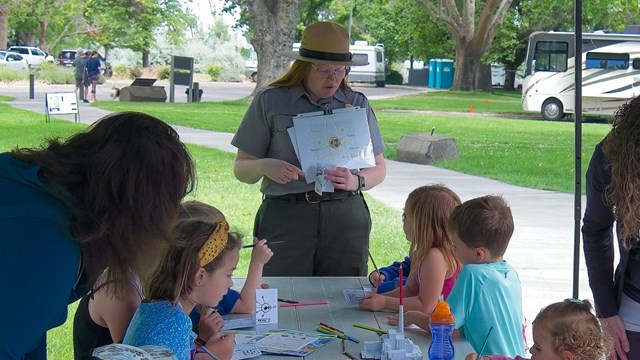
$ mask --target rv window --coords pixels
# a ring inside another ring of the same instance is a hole
[[[376,52],[376,63],[382,63],[384,61],[383,58],[383,54],[380,50],[379,52]]]
[[[633,58],[632,65],[633,69],[637,70],[640,69],[640,58],[635,58],[634,60]]]
[[[534,71],[546,71],[563,72],[567,70],[568,46],[568,42],[540,41],[535,44],[535,51],[534,55],[535,65]]]
[[[620,70],[624,70],[628,69],[629,65],[629,54],[625,53],[605,53],[589,52],[586,56],[586,61],[585,65],[586,69],[597,69]]]

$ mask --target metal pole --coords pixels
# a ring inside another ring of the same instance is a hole
[[[199,102],[201,101],[199,91],[200,91],[199,86],[199,82],[193,82],[192,95],[193,93],[193,102]]]
[[[579,299],[579,276],[580,246],[581,234],[580,230],[582,211],[581,213],[582,157],[582,0],[575,0],[575,54],[574,58],[575,78],[575,116],[574,127],[575,165],[574,212],[574,238],[573,293],[573,298]]]
[[[35,75],[34,73],[30,73],[29,76],[29,99],[34,99],[35,97]]]
[[[351,36],[352,22],[353,4],[354,0],[350,0],[350,11],[349,16],[348,31],[350,42],[351,40]]]

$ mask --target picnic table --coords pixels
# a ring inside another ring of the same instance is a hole
[[[278,288],[278,297],[303,302],[319,302],[326,301],[328,304],[304,306],[278,307],[278,325],[259,326],[257,330],[262,331],[265,327],[269,329],[284,329],[314,332],[321,322],[334,327],[359,340],[361,342],[344,341],[346,351],[359,359],[364,346],[363,341],[379,341],[379,335],[375,332],[355,327],[352,324],[360,324],[375,328],[385,329],[395,328],[387,323],[387,316],[393,312],[373,312],[362,309],[356,305],[349,305],[344,298],[343,290],[366,287],[371,287],[366,277],[264,277],[263,283],[269,284],[269,288]],[[343,352],[343,340],[335,339],[309,355],[303,359],[321,360],[330,359],[349,359]],[[409,328],[405,328],[405,336],[413,341],[422,351],[426,360],[431,338],[430,334],[414,326]],[[469,353],[473,351],[469,343],[463,338],[454,338],[455,360],[462,360]],[[292,356],[262,355],[256,359],[275,359],[291,360]],[[245,280],[241,278],[234,278],[234,288],[240,289]],[[256,330],[250,328],[242,330]]]

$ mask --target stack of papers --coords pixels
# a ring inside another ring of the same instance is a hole
[[[321,178],[323,169],[334,169],[338,167],[344,167],[350,169],[361,169],[375,166],[375,158],[368,125],[366,109],[358,107],[335,109],[330,115],[323,112],[315,112],[299,114],[293,118],[294,127],[287,129],[302,169],[306,175],[307,184],[316,181],[317,177]],[[322,181],[322,191],[329,192],[335,191],[331,182]]]

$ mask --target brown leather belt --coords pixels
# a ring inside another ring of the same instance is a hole
[[[356,196],[360,192],[350,191],[337,190],[333,192],[323,192],[321,196],[314,191],[310,191],[302,193],[298,193],[281,195],[277,196],[273,195],[265,195],[265,199],[288,201],[295,201],[311,203],[316,203],[328,201],[341,200],[345,199],[349,197]]]

